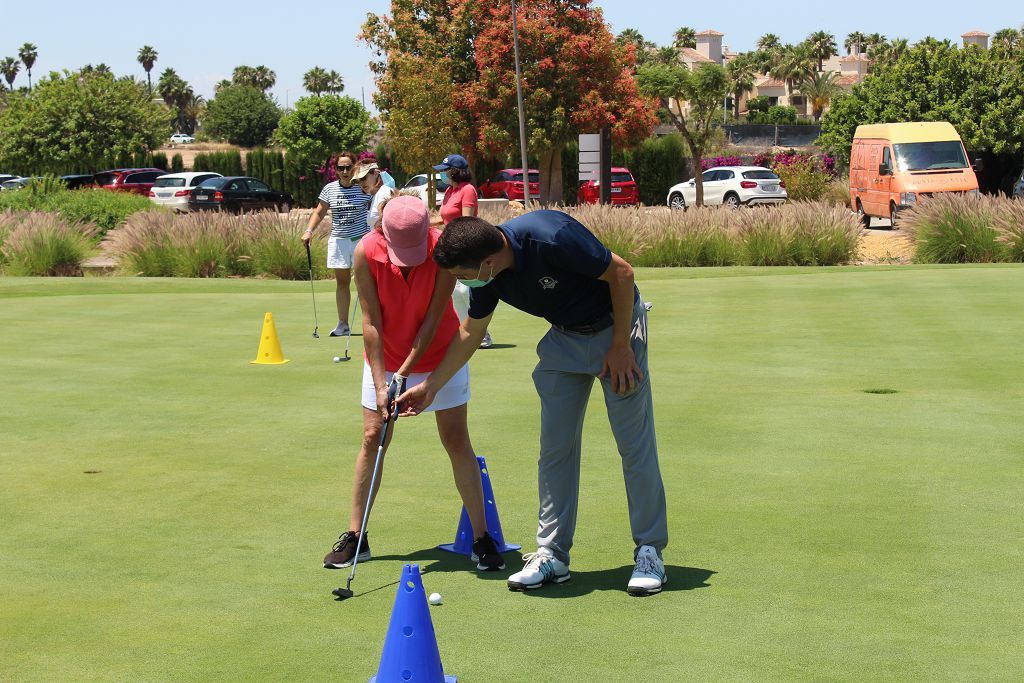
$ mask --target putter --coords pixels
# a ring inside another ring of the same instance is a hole
[[[350,317],[349,330],[346,336],[346,345],[344,355],[341,359],[343,361],[347,361],[351,359],[349,353],[351,338],[351,329],[356,313],[359,309],[359,299],[356,295],[353,305],[352,313]]]
[[[345,587],[335,589],[331,592],[341,600],[353,597],[353,593],[350,587],[355,575],[362,538],[366,531],[370,507],[386,440],[391,423],[397,419],[397,404],[390,407],[388,418],[384,422],[381,432],[381,436],[372,474],[370,485],[360,531],[360,536],[357,542],[356,552],[353,561],[352,568]]]
[[[307,261],[309,269],[309,276],[311,287],[311,292],[313,300],[313,304],[315,324],[314,330],[312,334],[313,338],[319,338],[318,331],[318,319],[315,300],[315,295],[313,271],[310,246],[308,242],[305,242],[305,247],[307,255]]]

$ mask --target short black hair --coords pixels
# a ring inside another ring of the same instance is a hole
[[[489,256],[496,254],[504,247],[504,239],[500,230],[485,220],[471,216],[463,216],[454,219],[446,226],[438,240],[433,253],[433,259],[442,268],[447,269],[459,267],[476,268]]]
[[[446,171],[449,178],[453,183],[464,182],[468,182],[472,180],[472,172],[468,169],[463,169],[452,167]]]

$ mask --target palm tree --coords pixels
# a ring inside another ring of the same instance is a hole
[[[332,94],[339,94],[344,91],[344,78],[337,72],[332,70],[327,73],[327,86],[325,91]]]
[[[142,66],[146,72],[147,76],[147,81],[149,92],[152,95],[151,71],[158,57],[156,50],[150,46],[146,45],[138,50],[137,60]]]
[[[205,112],[205,99],[200,95],[192,94],[183,104],[181,108],[182,122],[185,128],[184,132],[191,134],[197,130],[199,121]]]
[[[308,92],[318,96],[327,90],[328,82],[328,74],[326,70],[320,67],[314,67],[306,72],[303,77],[303,86]]]
[[[782,46],[780,38],[776,34],[768,33],[759,38],[756,44],[757,49],[770,53],[780,51]]]
[[[861,32],[855,31],[848,34],[844,42],[844,47],[850,55],[861,53],[867,37]]]
[[[818,31],[809,35],[806,41],[810,48],[812,53],[817,59],[819,72],[823,71],[823,62],[828,59],[838,54],[835,36],[825,31]]]
[[[651,60],[651,52],[657,47],[651,41],[647,41],[639,31],[628,27],[618,34],[615,39],[615,44],[621,47],[631,43],[634,46],[637,66],[641,66]]]
[[[873,47],[868,55],[871,60],[871,69],[873,70],[880,66],[887,66],[892,64],[899,60],[909,49],[909,43],[907,39],[897,38],[892,41]]]
[[[867,52],[872,48],[887,42],[887,37],[876,32],[864,37],[864,42],[862,45],[862,51]]]
[[[166,68],[162,74],[158,82],[157,90],[167,106],[175,115],[175,127],[178,132],[183,132],[187,124],[184,110],[194,97],[193,89],[171,68]]]
[[[694,29],[690,27],[685,26],[675,30],[673,45],[676,49],[689,48],[696,48],[696,33]]]
[[[837,82],[838,74],[834,72],[820,72],[804,77],[799,86],[799,91],[810,103],[814,120],[819,121],[823,111],[828,107],[832,99],[842,91]]]
[[[37,59],[37,47],[33,44],[25,42],[19,50],[19,57],[26,68],[29,80],[29,88],[31,91],[32,85],[31,70]]]
[[[808,45],[804,44],[794,45],[785,45],[770,72],[772,76],[785,81],[786,85],[787,95],[791,97],[793,93],[794,85],[815,72],[815,58]]]
[[[264,92],[272,88],[276,83],[276,72],[263,65],[259,65],[253,69],[253,85]]]
[[[1014,54],[1022,44],[1022,37],[1021,32],[1011,28],[1005,28],[997,31],[992,38],[992,48],[1008,55]]]
[[[13,84],[21,67],[21,62],[11,57],[5,57],[0,63],[0,73],[2,73],[9,86],[9,90],[13,91]]]
[[[665,46],[657,49],[655,56],[655,61],[661,64],[668,65],[675,64],[679,61],[679,56],[676,48],[669,46]]]
[[[738,120],[740,113],[740,103],[743,95],[753,91],[757,72],[757,67],[753,55],[746,53],[739,56],[726,64],[726,70],[729,78],[734,100],[734,115]]]

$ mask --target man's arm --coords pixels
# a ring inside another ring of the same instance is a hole
[[[429,376],[426,381],[407,391],[398,398],[398,403],[404,408],[399,415],[406,416],[416,415],[429,407],[437,393],[454,375],[457,371],[465,365],[479,347],[487,330],[490,321],[493,316],[493,312],[485,318],[479,319],[468,317],[463,321],[440,364]]]
[[[635,281],[634,273],[630,264],[613,252],[610,264],[599,279],[608,283],[610,291],[614,323],[612,345],[605,357],[600,377],[609,375],[613,392],[620,394],[633,390],[637,382],[644,378],[637,363],[630,344],[630,340]]]

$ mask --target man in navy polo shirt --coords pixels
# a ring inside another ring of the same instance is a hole
[[[510,590],[525,590],[569,580],[570,552],[576,523],[584,414],[595,376],[601,380],[609,420],[622,460],[633,540],[635,568],[626,588],[632,596],[658,593],[666,581],[662,552],[668,541],[665,495],[658,460],[647,358],[647,310],[635,286],[632,266],[602,245],[584,225],[559,211],[533,211],[497,227],[477,217],[457,217],[446,227],[435,248],[433,259],[471,288],[469,313],[442,362],[425,382],[398,397],[405,415],[415,415],[429,405],[440,388],[467,362],[480,344],[499,300],[553,324],[537,348],[540,361],[532,375],[541,401],[541,446],[537,472],[540,501],[537,552],[524,556],[524,568],[507,579]]]

